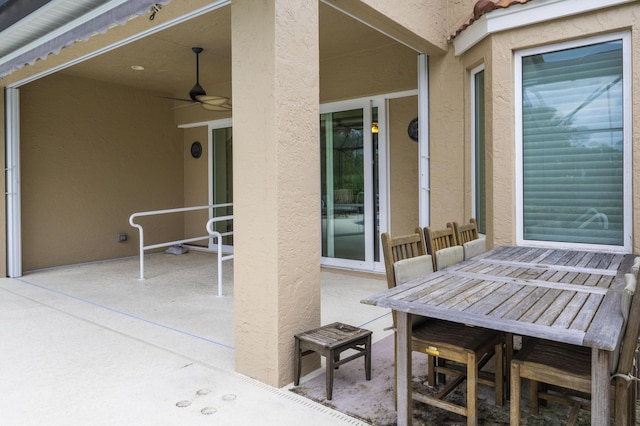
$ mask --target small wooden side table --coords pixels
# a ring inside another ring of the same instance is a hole
[[[371,331],[336,322],[331,324],[295,335],[295,348],[294,385],[299,385],[302,363],[302,356],[315,352],[326,358],[326,394],[327,400],[332,400],[333,370],[338,368],[338,366],[362,356],[365,358],[365,372],[367,381],[371,379]],[[339,354],[350,348],[358,352],[341,360]]]

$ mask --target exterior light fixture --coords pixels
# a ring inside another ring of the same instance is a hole
[[[378,122],[373,122],[372,124],[371,131],[373,134],[377,134],[379,130],[378,127]]]

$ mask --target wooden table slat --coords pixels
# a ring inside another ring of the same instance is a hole
[[[547,288],[528,309],[525,314],[520,317],[519,320],[520,321],[535,323],[539,321],[538,320],[545,312],[548,308],[559,295],[562,291],[558,289]]]
[[[600,295],[590,294],[585,303],[571,325],[570,329],[582,331],[586,332],[586,331],[591,324],[594,314],[604,299],[604,295]]]
[[[551,326],[555,323],[562,314],[571,310],[568,306],[575,295],[575,292],[561,291],[549,305],[545,312],[540,315],[536,322],[536,324]],[[567,328],[571,321],[569,321],[565,324],[556,324],[555,327]]]
[[[493,292],[504,284],[503,283],[493,282],[486,282],[471,281],[465,291],[460,292],[443,302],[439,307],[444,308],[452,308],[461,311],[465,311],[469,309],[484,298],[489,296],[493,296]]]
[[[528,295],[524,299],[510,310],[503,318],[513,320],[518,320],[525,315],[532,305],[541,297],[547,292],[547,288],[533,287],[533,291]]]
[[[454,284],[455,282],[456,288],[455,294],[451,291],[450,287],[444,286],[435,291],[430,293],[428,296],[426,295],[418,301],[427,305],[441,307],[447,306],[446,302],[452,298],[457,297],[461,297],[468,288],[472,288],[477,284],[472,279],[466,278],[459,279],[453,278],[449,284]],[[446,304],[443,306],[439,305]]]
[[[473,308],[473,312],[480,315],[501,317],[500,316],[499,312],[496,312],[496,306],[507,306],[508,300],[514,297],[514,296],[521,288],[514,286],[504,284],[495,289],[494,293],[489,297],[476,303]]]

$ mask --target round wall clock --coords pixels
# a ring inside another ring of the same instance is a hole
[[[198,141],[196,141],[192,143],[191,148],[191,154],[193,158],[198,158],[201,156],[202,152],[202,146],[200,142]]]
[[[413,140],[417,142],[418,140],[418,119],[417,117],[410,121],[407,131],[409,136],[412,140]]]

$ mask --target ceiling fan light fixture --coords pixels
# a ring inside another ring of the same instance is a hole
[[[206,92],[205,91],[199,83],[200,82],[196,82],[196,83],[190,91],[189,93],[190,97],[194,102],[198,102],[198,97],[205,96],[206,96]]]

